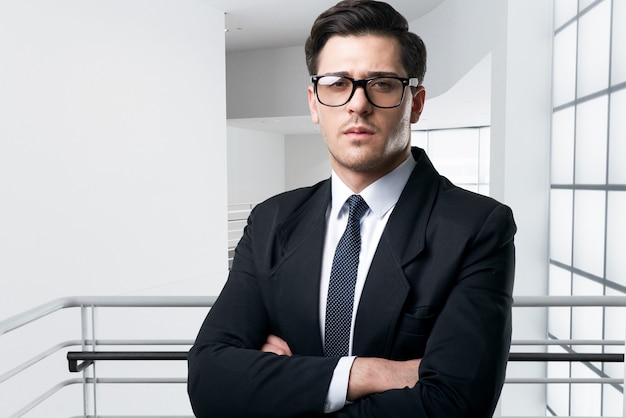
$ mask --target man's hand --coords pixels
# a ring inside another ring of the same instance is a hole
[[[292,356],[291,349],[285,341],[279,337],[274,335],[269,335],[267,339],[265,344],[261,347],[261,351],[266,352],[275,353],[273,354],[281,355]]]
[[[356,357],[350,371],[347,399],[353,402],[365,396],[375,393],[379,393],[393,389],[401,389],[406,387],[413,388],[419,379],[419,375],[418,371],[421,359],[410,360],[406,361],[396,361],[379,358]],[[265,344],[261,347],[261,351],[281,355],[292,356],[291,350],[286,341],[275,335],[269,335]]]
[[[401,389],[406,387],[413,388],[419,379],[419,375],[418,371],[421,359],[410,360],[406,361],[396,361],[379,358],[373,358],[357,357],[352,366],[349,379],[347,399],[353,402],[369,394],[378,393],[393,389]]]

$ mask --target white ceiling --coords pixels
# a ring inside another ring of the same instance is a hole
[[[320,13],[335,4],[338,0],[201,0],[212,7],[225,12],[226,38],[226,51],[239,51],[303,45],[313,22]],[[390,4],[406,17],[409,22],[413,21],[429,12],[445,0],[387,0]]]

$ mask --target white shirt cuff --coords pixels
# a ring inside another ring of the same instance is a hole
[[[335,412],[343,408],[346,404],[348,385],[351,367],[356,357],[354,355],[349,357],[342,357],[337,364],[333,373],[328,392],[324,406],[324,413],[330,413]]]

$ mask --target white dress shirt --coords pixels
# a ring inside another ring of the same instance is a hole
[[[361,220],[361,249],[355,290],[349,350],[350,355],[352,351],[354,326],[360,298],[370,266],[385,226],[416,164],[410,155],[400,166],[367,187],[360,194],[369,207]],[[326,214],[326,230],[322,262],[320,292],[320,326],[322,341],[324,341],[327,297],[333,258],[336,247],[347,225],[348,215],[348,207],[345,203],[349,196],[354,194],[333,171],[331,178],[331,201]],[[355,357],[350,356],[341,358],[335,369],[331,382],[325,404],[325,413],[331,413],[345,407],[350,370]]]

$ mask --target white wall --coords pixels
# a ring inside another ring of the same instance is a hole
[[[329,178],[331,174],[331,168],[327,148],[320,133],[306,135],[287,135],[285,143],[286,166],[285,175],[285,186],[287,190],[303,187],[310,186],[322,180]]]
[[[284,135],[238,128],[228,127],[228,142],[227,146],[228,152],[228,204],[257,203],[285,190],[285,140]]]
[[[428,57],[427,70],[424,83],[427,91],[427,97],[432,98],[444,93],[481,61],[491,52],[496,44],[506,34],[506,21],[503,17],[506,10],[507,1],[497,0],[445,0],[434,10],[422,17],[410,23],[410,29],[421,36],[426,45]]]
[[[228,204],[257,203],[284,191],[312,185],[330,176],[331,170],[326,146],[320,134],[286,135],[232,127],[228,127]]]
[[[196,0],[97,0],[88,2],[76,0],[0,1],[0,210],[0,319],[61,296],[80,294],[110,295],[129,294],[216,294],[224,283],[227,268],[226,191],[226,135],[225,80],[223,12]],[[3,337],[0,343],[0,373],[61,341],[80,338],[79,310],[67,311]],[[62,380],[79,376],[69,375],[63,349],[37,366],[3,384],[0,393],[0,416],[7,416]],[[103,396],[99,413],[191,413],[184,385],[163,389],[151,387],[137,393],[131,384],[108,404]],[[193,338],[200,324],[169,314],[167,322],[154,319],[147,309],[131,321],[130,314],[114,319],[110,338],[142,338],[141,331],[155,331],[154,321],[158,322],[156,337],[165,338],[184,329],[186,338]],[[58,417],[82,414],[82,388],[79,384],[65,389],[40,406],[33,416]],[[187,365],[180,361],[175,373],[184,377]],[[138,393],[150,399],[147,404],[138,399]]]
[[[310,82],[305,62],[304,46],[292,47],[228,53],[226,59],[227,75],[227,115],[229,119],[280,116],[280,117],[309,115],[306,97],[306,87]]]
[[[158,293],[153,287],[167,287],[166,292],[212,293],[221,286],[222,273],[226,268],[226,182],[226,169],[225,86],[215,80],[225,79],[223,14],[196,0],[167,1],[115,0],[86,2],[77,0],[0,2],[0,118],[0,318],[61,295],[84,294]]]
[[[518,261],[517,274],[520,279],[516,284],[516,293],[528,295],[547,294],[548,242],[547,238],[549,205],[551,114],[552,104],[551,94],[552,66],[552,2],[536,1],[508,0],[507,34],[498,45],[493,55],[492,114],[492,162],[491,189],[494,196],[510,205],[514,210],[519,231],[516,236]],[[528,22],[533,22],[531,31]]]
[[[506,18],[507,31],[493,51],[492,109],[491,194],[512,207],[518,228],[516,236],[516,268],[515,295],[547,295],[548,260],[549,164],[551,120],[552,2],[544,1],[508,0]],[[540,415],[545,413],[545,388],[540,385],[507,385],[502,398],[502,415]],[[515,310],[513,339],[545,339],[547,320],[545,310]],[[508,375],[512,377],[545,377],[545,365],[533,363],[509,363]]]

